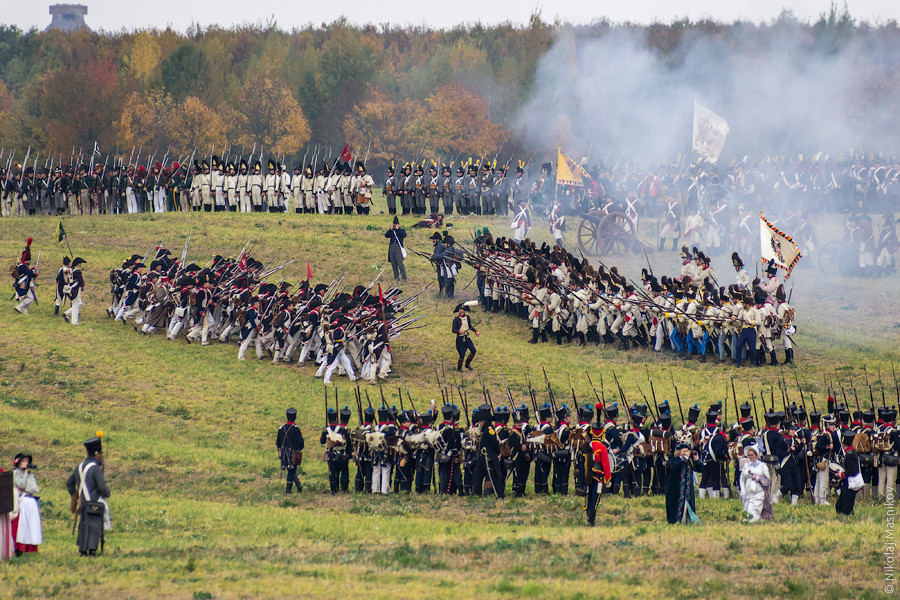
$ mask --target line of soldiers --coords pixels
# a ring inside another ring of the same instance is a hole
[[[744,496],[740,474],[747,460],[745,449],[753,446],[770,471],[771,502],[776,504],[783,498],[796,505],[807,492],[812,504],[828,505],[832,493],[838,494],[837,512],[851,514],[856,493],[850,481],[862,472],[867,485],[877,476],[880,496],[895,488],[900,436],[896,426],[896,408],[884,406],[875,411],[863,411],[855,422],[845,406],[828,397],[828,413],[806,412],[805,405],[785,404],[785,410],[764,409],[765,426],[760,428],[754,418],[757,403],[736,405],[739,419],[728,425],[722,402],[713,403],[704,414],[697,404],[690,406],[679,427],[674,424],[669,401],[629,406],[623,393],[624,415],[618,403],[581,404],[572,413],[566,404],[546,403],[538,406],[530,389],[536,422],[532,425],[530,409],[523,404],[513,408],[485,403],[468,414],[449,402],[437,409],[433,402],[426,412],[381,404],[379,408],[363,407],[361,391],[356,392],[358,427],[352,428],[350,407],[327,407],[320,439],[328,466],[331,493],[349,492],[350,464],[355,463],[354,491],[364,493],[406,493],[505,497],[508,487],[516,497],[523,497],[530,478],[535,493],[568,495],[571,482],[576,495],[584,497],[588,522],[593,525],[600,495],[623,493],[624,498],[666,494],[668,465],[677,448],[689,448],[699,470],[698,497],[714,499]],[[283,429],[296,427],[296,411],[291,408],[276,441],[283,464],[303,448],[301,433],[291,443]],[[294,474],[288,470],[288,493]],[[869,448],[860,448],[863,439],[869,439]]]
[[[518,202],[535,194],[535,186],[529,186],[525,174],[526,164],[519,161],[512,180],[508,177],[508,165],[498,165],[495,161],[484,161],[479,170],[479,161],[459,165],[453,175],[453,164],[441,163],[440,168],[433,159],[426,175],[424,163],[412,165],[407,163],[397,172],[393,163],[388,167],[382,190],[386,199],[389,213],[396,214],[399,206],[402,215],[413,214],[423,215],[441,213],[441,206],[445,215],[453,214],[455,208],[460,215],[507,215]],[[548,170],[543,172],[540,181],[550,174]]]
[[[374,184],[362,161],[356,161],[354,170],[349,163],[337,160],[330,166],[324,161],[317,165],[295,166],[291,176],[288,167],[270,158],[264,175],[259,159],[251,164],[245,159],[226,161],[213,154],[210,159],[194,160],[192,166],[157,162],[146,166],[66,165],[52,169],[28,167],[1,172],[0,205],[3,216],[45,214],[130,214],[150,212],[160,213],[178,211],[284,212],[332,214],[370,214]]]
[[[313,284],[308,280],[293,284],[283,281],[277,284],[265,281],[283,267],[267,267],[243,251],[239,260],[217,255],[204,267],[174,259],[166,248],[157,248],[148,270],[139,254],[124,260],[122,267],[110,271],[111,296],[107,314],[122,324],[132,321],[134,330],[145,336],[164,331],[170,341],[182,335],[188,343],[197,342],[206,347],[215,339],[226,344],[233,335],[239,340],[238,360],[245,360],[247,350],[253,345],[259,360],[269,355],[273,364],[296,362],[299,366],[311,362],[320,365],[316,375],[329,384],[334,373],[345,375],[353,382],[359,376],[372,383],[387,379],[392,369],[391,341],[421,318],[409,317],[414,311],[417,294],[401,301],[402,290],[395,286],[384,292],[360,285],[348,292],[343,289],[343,278],[337,278],[329,284]]]
[[[793,343],[795,312],[789,303],[773,262],[765,270],[765,278],[751,280],[738,253],[731,254],[736,283],[727,287],[720,285],[708,256],[696,249],[682,248],[682,269],[680,275],[655,277],[647,268],[642,270],[641,284],[629,280],[615,267],[594,269],[585,258],[580,260],[560,247],[538,246],[527,239],[521,243],[481,231],[475,240],[475,252],[463,250],[461,261],[475,268],[480,301],[484,310],[517,317],[530,323],[532,345],[554,336],[556,344],[616,344],[622,351],[633,347],[650,348],[658,353],[668,349],[682,359],[714,360],[742,365],[747,358],[752,366],[765,364],[778,365],[776,351],[779,340],[784,349],[784,364],[794,362]]]

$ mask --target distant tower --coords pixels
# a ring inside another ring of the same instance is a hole
[[[84,29],[89,29],[83,18],[87,14],[88,10],[87,6],[74,4],[58,4],[50,6],[49,11],[52,16],[51,22],[47,29],[56,29],[66,33],[78,31]]]

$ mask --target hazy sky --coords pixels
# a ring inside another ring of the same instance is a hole
[[[338,4],[305,1],[248,3],[244,0],[156,0],[138,3],[126,0],[68,0],[88,6],[87,24],[94,29],[109,30],[171,27],[182,32],[194,21],[204,26],[215,24],[227,27],[244,23],[264,23],[274,20],[282,29],[331,22],[343,14],[356,23],[385,23],[426,25],[433,28],[451,27],[459,23],[480,21],[487,24],[509,21],[517,24],[526,21],[533,10],[539,9],[545,21],[562,20],[579,24],[604,17],[614,22],[630,21],[635,22],[669,21],[686,16],[695,19],[710,17],[719,21],[747,20],[766,21],[774,19],[786,5],[801,19],[815,19],[830,6],[831,0],[691,0],[687,2],[675,2],[671,0],[554,0],[550,2],[536,2],[532,0],[459,0],[443,3],[414,2],[407,0],[346,0]],[[44,29],[50,22],[49,3],[41,0],[4,0],[0,5],[0,23],[27,29],[33,27]],[[852,16],[877,23],[900,19],[900,0],[847,0]]]

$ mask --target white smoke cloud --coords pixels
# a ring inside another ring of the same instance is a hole
[[[813,40],[811,28],[787,21],[770,26],[736,25],[724,36],[687,31],[676,51],[666,58],[647,47],[644,30],[615,28],[599,37],[585,39],[564,31],[539,63],[533,92],[514,119],[514,131],[524,142],[550,154],[560,145],[576,156],[592,151],[591,163],[608,156],[607,163],[615,161],[620,155],[642,161],[671,160],[690,146],[693,103],[695,99],[725,118],[731,129],[722,159],[749,154],[754,158],[783,151],[845,153],[852,147],[893,153],[900,144],[889,106],[896,106],[898,93],[888,78],[900,63],[900,47],[895,36],[886,31],[859,32],[836,53]]]

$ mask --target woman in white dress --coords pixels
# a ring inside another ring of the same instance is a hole
[[[744,510],[749,516],[749,522],[755,522],[761,519],[767,520],[774,518],[770,494],[770,483],[768,466],[759,459],[759,448],[753,444],[744,448],[744,454],[747,460],[741,471],[741,496]]]
[[[19,454],[14,459],[14,493],[18,495],[18,515],[13,522],[13,533],[15,542],[16,556],[26,552],[37,552],[39,546],[42,542],[42,532],[41,521],[38,503],[40,489],[31,470],[32,456]]]

